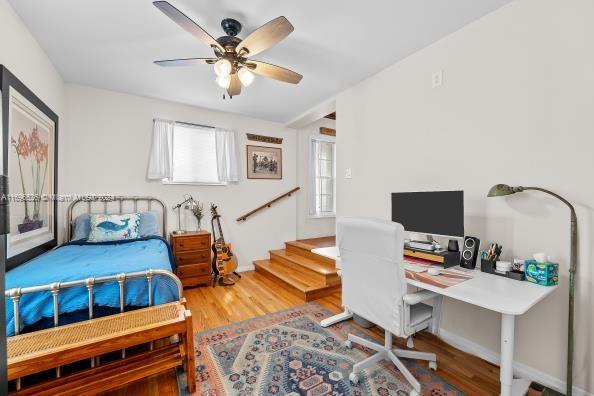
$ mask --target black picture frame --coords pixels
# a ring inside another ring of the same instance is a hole
[[[12,73],[4,66],[0,64],[0,86],[2,101],[1,105],[2,107],[2,129],[3,169],[8,171],[8,163],[10,151],[9,132],[9,122],[10,88],[14,89],[54,123],[54,127],[53,184],[54,195],[58,193],[58,145],[59,117],[36,95]],[[7,259],[5,250],[4,255],[6,259],[6,269],[7,271],[18,266],[23,263],[48,251],[57,246],[58,218],[57,201],[53,206],[53,239]]]

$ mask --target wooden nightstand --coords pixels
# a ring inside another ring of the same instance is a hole
[[[178,265],[176,274],[180,279],[184,287],[202,285],[212,286],[211,253],[211,233],[204,231],[199,231],[191,232],[189,231],[183,234],[170,234],[170,241],[175,259]]]

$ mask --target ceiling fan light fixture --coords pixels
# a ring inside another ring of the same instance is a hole
[[[253,83],[255,77],[253,73],[250,72],[247,68],[243,67],[238,72],[238,76],[243,86],[247,87]]]
[[[219,59],[214,65],[214,69],[217,76],[222,77],[226,77],[230,75],[232,70],[232,66],[230,61],[226,59]]]
[[[231,79],[230,75],[226,75],[228,76],[219,76],[216,78],[216,82],[220,87],[224,89],[228,89],[230,85]]]
[[[269,49],[287,37],[294,29],[293,25],[282,15],[266,23],[255,30],[242,39],[236,36],[241,30],[241,23],[231,18],[224,19],[221,25],[226,35],[216,39],[195,22],[166,0],[153,1],[153,5],[172,21],[184,30],[211,48],[214,52],[215,57],[205,58],[186,58],[155,61],[157,65],[170,67],[175,66],[212,65],[216,74],[216,83],[225,90],[229,97],[240,95],[242,87],[250,86],[255,78],[254,74],[280,81],[293,84],[298,84],[303,76],[291,70],[275,65],[253,59],[251,57]]]

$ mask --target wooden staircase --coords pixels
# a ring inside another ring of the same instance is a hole
[[[285,249],[271,250],[269,259],[253,261],[256,271],[274,281],[295,295],[307,302],[330,294],[340,290],[341,283],[333,260],[312,253],[311,249],[335,245],[335,237],[325,237],[286,242]]]

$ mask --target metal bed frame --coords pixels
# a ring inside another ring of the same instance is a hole
[[[119,286],[119,294],[120,312],[124,312],[125,308],[125,280],[146,277],[148,286],[148,305],[152,307],[153,303],[152,283],[154,275],[160,275],[165,276],[173,280],[176,285],[180,301],[183,296],[183,287],[181,282],[178,277],[169,271],[158,269],[149,269],[145,271],[122,273],[101,277],[90,277],[85,279],[65,282],[55,282],[43,285],[20,288],[13,288],[5,291],[5,296],[12,300],[14,312],[14,327],[15,335],[20,334],[20,324],[19,303],[22,295],[49,291],[52,295],[53,301],[53,314],[54,326],[59,326],[59,301],[58,296],[60,291],[68,288],[86,286],[88,293],[88,313],[89,319],[93,319],[94,292],[94,285],[111,282],[117,282]]]
[[[88,292],[88,318],[93,320],[94,292],[94,285],[112,282],[117,282],[119,286],[119,298],[120,312],[125,312],[125,281],[131,279],[146,278],[148,286],[148,305],[153,306],[152,282],[155,275],[169,277],[176,284],[179,300],[183,298],[183,286],[179,278],[172,272],[160,269],[149,269],[143,271],[128,273],[122,273],[101,277],[91,277],[79,280],[64,282],[53,282],[49,284],[21,288],[17,287],[5,291],[5,297],[12,300],[14,312],[14,327],[15,335],[20,334],[20,324],[19,303],[22,295],[50,291],[53,299],[53,327],[59,326],[59,291],[70,288],[86,286]],[[67,230],[67,240],[71,240],[73,224],[72,224],[75,207],[86,202],[87,213],[92,213],[93,202],[103,202],[101,214],[109,214],[109,202],[118,202],[118,213],[123,215],[124,203],[128,201],[133,202],[134,213],[138,211],[138,203],[142,201],[146,202],[149,212],[152,207],[152,202],[156,202],[162,209],[162,220],[161,233],[164,238],[166,234],[167,212],[165,204],[159,199],[148,196],[105,196],[101,197],[91,197],[75,199],[70,205],[67,210],[68,225]],[[60,378],[60,368],[56,368],[56,375]],[[17,390],[20,389],[20,379],[17,379]],[[125,350],[122,350],[122,357],[125,357]],[[96,365],[93,358],[90,365]]]
[[[87,213],[92,214],[93,203],[103,203],[101,214],[109,214],[109,202],[118,202],[118,208],[117,212],[111,212],[117,214],[123,214],[124,206],[125,202],[133,201],[133,212],[138,212],[138,203],[142,201],[146,202],[148,211],[151,211],[153,202],[157,203],[161,208],[162,219],[161,230],[161,234],[165,239],[166,235],[167,215],[167,210],[164,202],[159,199],[149,196],[91,196],[83,198],[79,198],[75,200],[68,206],[67,213],[68,223],[66,239],[68,241],[72,239],[74,209],[81,204],[86,204],[87,208]]]

